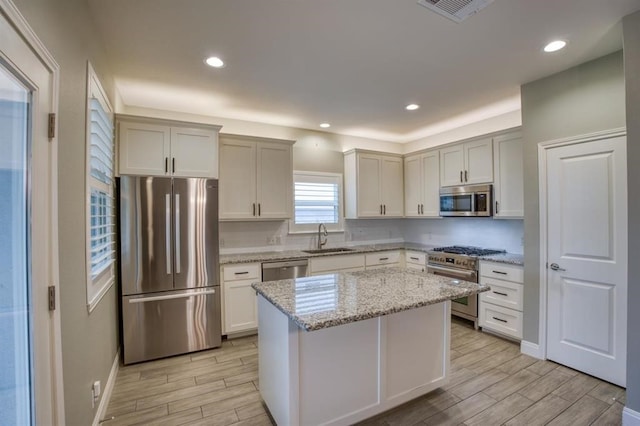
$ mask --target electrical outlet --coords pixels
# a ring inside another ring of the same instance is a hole
[[[96,381],[92,384],[91,391],[91,400],[92,408],[95,408],[95,404],[99,399],[101,392],[101,383],[100,381]]]
[[[282,241],[281,236],[276,236],[275,239],[276,243],[274,244],[281,245],[282,243]]]
[[[224,247],[225,245],[225,240],[223,239],[219,239],[219,245],[220,247]]]
[[[267,244],[270,245],[276,245],[277,243],[277,238],[276,236],[272,236],[272,237],[267,238]]]
[[[521,239],[521,246],[524,247],[524,235]]]

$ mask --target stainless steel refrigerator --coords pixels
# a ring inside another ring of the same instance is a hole
[[[124,363],[128,364],[221,346],[221,310],[220,306],[218,228],[218,183],[216,179],[121,176],[120,181],[120,257],[122,300],[122,326]]]

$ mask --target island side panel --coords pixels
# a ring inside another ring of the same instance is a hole
[[[381,318],[374,318],[310,332],[299,331],[299,387],[300,425],[339,424],[350,424],[357,413],[365,413],[361,418],[369,417],[366,413],[380,404],[380,348],[382,348],[380,326]]]
[[[298,425],[298,370],[298,328],[286,315],[281,312],[262,296],[258,294],[258,316],[259,332],[258,336],[259,372],[259,386],[261,395],[275,421],[280,425]]]
[[[449,380],[450,314],[450,301],[441,303],[388,316],[386,316],[386,398],[387,404],[394,405],[400,404],[442,386],[446,385]]]

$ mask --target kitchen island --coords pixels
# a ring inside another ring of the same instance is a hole
[[[252,284],[258,295],[259,341],[259,384],[261,395],[278,425],[347,425],[387,410],[447,384],[449,374],[450,300],[489,290],[488,286],[399,268],[390,268],[350,273],[341,273]]]

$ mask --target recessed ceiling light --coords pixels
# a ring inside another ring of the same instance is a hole
[[[205,62],[206,64],[212,67],[216,68],[220,68],[224,66],[224,63],[220,58],[216,57],[210,57],[205,60]]]
[[[419,109],[421,107],[417,104],[410,104],[405,107],[407,111],[408,110],[411,111]]]
[[[329,128],[330,126],[330,124],[328,123],[321,123],[319,126],[322,128]]]
[[[560,40],[556,40],[551,42],[544,47],[544,51],[548,53],[554,52],[560,50],[566,46],[566,41]]]

